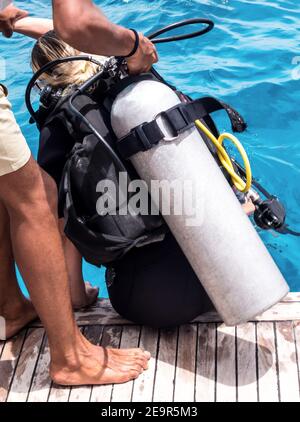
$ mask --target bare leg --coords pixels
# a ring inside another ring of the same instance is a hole
[[[78,250],[66,236],[65,236],[63,228],[64,226],[64,221],[62,218],[59,223],[63,242],[63,246],[67,267],[70,285],[71,292],[71,296],[72,304],[74,309],[78,309],[89,306],[95,303],[98,297],[99,291],[98,287],[94,287],[88,282],[84,282],[82,270],[82,257]]]
[[[107,350],[91,345],[80,333],[76,325],[72,311],[67,273],[56,215],[56,204],[51,203],[49,198],[53,197],[53,183],[50,178],[45,176],[32,159],[20,170],[0,178],[0,198],[5,205],[9,215],[12,241],[14,256],[29,290],[32,301],[47,331],[51,355],[51,363],[50,372],[53,380],[58,383],[69,385],[120,383],[136,378],[147,366],[149,354],[143,352],[139,349],[123,350]]]
[[[5,316],[6,322],[6,337],[9,338],[13,336],[21,330],[21,329],[38,316],[31,302],[24,297],[19,287],[16,276],[15,267],[10,236],[10,230],[9,217],[5,208],[2,202],[0,202],[0,261],[1,265],[0,278],[0,315]]]

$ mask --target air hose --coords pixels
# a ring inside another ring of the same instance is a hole
[[[159,30],[146,36],[152,41],[153,44],[167,43],[185,40],[195,38],[203,35],[211,31],[214,27],[213,21],[206,19],[198,18],[190,19],[186,20],[173,24],[167,26]],[[180,35],[163,38],[155,38],[161,35],[176,29],[191,25],[195,25],[196,24],[203,24],[207,26],[201,30],[197,31],[187,34]]]
[[[200,120],[196,120],[195,125],[212,141],[215,146],[217,150],[218,157],[221,163],[231,177],[234,184],[237,189],[243,193],[247,193],[251,189],[252,183],[252,173],[250,163],[248,157],[244,148],[238,139],[234,136],[232,134],[226,133],[221,134],[218,139],[211,132]],[[225,140],[231,141],[236,147],[240,153],[244,162],[245,168],[245,174],[246,182],[241,178],[235,170],[233,165],[232,160],[223,146]]]

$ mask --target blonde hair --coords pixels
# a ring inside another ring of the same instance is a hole
[[[42,75],[40,81],[55,87],[65,88],[71,85],[81,85],[87,80],[99,71],[101,67],[91,62],[83,61],[76,61],[59,64],[51,71]],[[32,51],[31,60],[31,66],[34,72],[38,70],[46,64],[54,60],[61,58],[80,55],[82,53],[72,47],[59,38],[53,30],[48,32],[38,39]],[[98,56],[94,57],[103,63],[105,58]]]

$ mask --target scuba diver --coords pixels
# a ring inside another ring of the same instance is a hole
[[[110,300],[115,310],[125,318],[139,324],[143,324],[155,327],[170,327],[189,322],[198,316],[214,308],[194,271],[170,231],[166,230],[162,237],[157,241],[132,249],[121,258],[107,264],[106,279]],[[101,70],[101,65],[90,62],[76,61],[58,64],[53,71],[44,73],[38,82],[43,88],[41,114],[41,122],[39,126],[41,132],[38,156],[38,163],[57,183],[58,188],[61,188],[64,170],[71,152],[80,134],[72,136],[66,127],[64,115],[59,111],[68,106],[62,100],[62,106],[54,109],[48,97],[52,88],[63,100],[75,87],[79,86]],[[82,54],[63,41],[51,30],[38,39],[32,51],[32,68],[35,73],[54,60]],[[94,124],[109,144],[113,145],[114,137],[110,124],[110,117],[104,105],[104,98],[95,85],[89,92],[89,96],[83,95],[78,99],[81,109],[86,109]],[[65,254],[68,266],[71,291],[83,291],[82,256],[72,242],[64,237]],[[247,214],[253,213],[255,208],[250,198],[241,195],[242,206]],[[62,205],[59,211],[62,227],[65,224],[63,220],[64,214]],[[107,58],[103,57],[94,57],[104,64]],[[74,201],[81,202],[82,198],[78,197]]]
[[[114,117],[114,102],[121,91],[130,92],[130,84],[143,80],[160,82],[170,90],[190,109],[199,105],[164,81],[153,68],[150,73],[137,77],[122,78],[120,58],[90,57],[74,49],[63,41],[51,30],[40,37],[32,51],[32,67],[35,73],[27,88],[26,101],[29,111],[41,134],[38,157],[39,164],[56,182],[60,192],[60,206],[59,213],[67,238],[64,242],[71,284],[78,291],[84,284],[81,270],[83,257],[92,264],[106,266],[106,280],[111,302],[115,310],[125,318],[139,324],[162,328],[184,324],[213,309],[214,305],[175,238],[161,217],[147,216],[107,216],[94,213],[99,195],[97,182],[110,177],[117,185],[116,176],[123,171],[129,175],[131,180],[141,178],[127,158],[141,150],[137,149],[137,138],[148,145],[158,133],[153,122],[142,125],[152,125],[152,133],[141,130],[131,130],[124,149],[124,138],[112,128]],[[232,193],[226,198],[238,198],[246,214],[253,214],[258,226],[265,229],[286,230],[284,209],[277,199],[269,194],[253,179],[253,183],[267,199],[263,201],[249,182],[249,161],[245,170],[231,157],[224,158],[226,151],[217,143],[218,132],[209,114],[222,109],[226,111],[234,131],[243,132],[247,127],[241,116],[228,105],[209,97],[200,101],[200,111],[204,104],[205,113],[195,123],[200,132],[204,134],[203,140],[228,182]],[[252,244],[252,251],[258,248],[262,258],[261,262],[260,277],[264,278],[264,270],[270,270],[278,283],[277,290],[270,285],[264,285],[270,299],[268,304],[265,298],[260,303],[261,309],[269,307],[287,293],[288,287],[250,223],[243,223]],[[34,85],[40,92],[40,109],[34,113],[30,100],[30,94]],[[239,220],[244,213],[238,210],[236,199],[232,210]],[[210,30],[213,24],[206,20],[193,20],[188,23],[208,23]],[[119,110],[121,123],[125,118],[127,109]],[[183,114],[185,128],[189,123],[187,114]],[[172,25],[172,29],[188,24],[180,23]],[[232,321],[238,323],[238,319],[228,319],[230,325]],[[257,313],[259,307],[247,316]],[[197,251],[200,261],[201,247]],[[118,74],[118,84],[113,80]],[[166,29],[156,32],[161,35]],[[170,124],[178,125],[178,120]],[[247,187],[236,188],[242,184]],[[230,165],[225,161],[230,158]],[[253,297],[252,304],[257,300]]]

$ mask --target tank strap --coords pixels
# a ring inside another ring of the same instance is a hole
[[[166,111],[161,113],[153,121],[144,123],[135,128],[126,136],[120,139],[117,143],[117,147],[119,152],[123,158],[127,159],[139,152],[149,150],[167,137],[162,131],[157,121],[158,117],[162,117],[164,121],[166,121],[172,132],[172,136],[175,138],[180,134],[193,127],[196,119],[204,119],[212,113],[219,110],[225,110],[231,122],[233,132],[242,132],[247,128],[247,124],[239,113],[227,104],[212,97],[205,97],[200,99],[186,103],[182,103]]]

